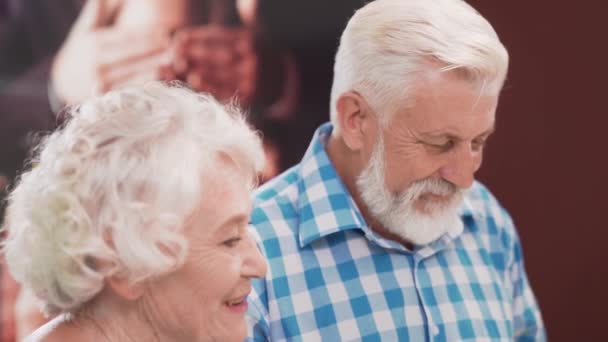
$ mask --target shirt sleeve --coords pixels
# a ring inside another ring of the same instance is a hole
[[[517,341],[546,341],[546,334],[539,307],[536,300],[530,285],[525,271],[522,250],[519,238],[513,228],[514,236],[511,262],[509,266],[509,275],[511,279],[513,298],[513,321],[514,339]],[[513,227],[513,222],[509,219],[507,223]]]

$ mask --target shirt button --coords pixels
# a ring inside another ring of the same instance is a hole
[[[432,332],[434,337],[435,336],[439,335],[440,331],[439,327],[437,325],[433,325],[432,328]]]

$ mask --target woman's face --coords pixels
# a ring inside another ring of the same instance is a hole
[[[223,163],[204,182],[203,203],[194,214],[186,228],[185,235],[189,242],[189,254],[183,267],[152,284],[148,296],[155,310],[155,321],[160,323],[171,334],[190,341],[214,340],[221,341],[243,341],[246,336],[245,316],[247,309],[247,297],[251,290],[250,279],[254,277],[264,277],[266,270],[266,264],[253,240],[249,236],[247,230],[251,208],[249,193],[245,178],[231,164]]]

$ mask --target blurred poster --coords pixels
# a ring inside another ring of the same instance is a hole
[[[210,93],[222,101],[235,101],[247,111],[250,122],[262,132],[268,165],[261,178],[267,180],[300,160],[316,127],[329,119],[329,98],[332,76],[333,60],[340,33],[355,9],[363,5],[362,0],[100,0],[0,0],[0,221],[6,192],[21,170],[28,167],[27,157],[41,137],[61,125],[68,107],[79,103],[90,96],[133,84],[154,80],[180,80],[197,91]],[[0,340],[7,342],[15,341],[14,304],[18,290],[4,269],[0,269],[0,303]]]
[[[341,30],[352,13],[363,4],[364,0],[300,0],[0,0],[0,133],[0,177],[9,183],[23,167],[29,151],[40,135],[55,128],[62,120],[61,109],[80,102],[89,96],[132,84],[158,79],[183,81],[197,91],[210,93],[223,101],[235,100],[248,111],[251,123],[263,133],[268,162],[263,178],[267,179],[299,161],[315,128],[328,119],[329,99],[333,59]]]

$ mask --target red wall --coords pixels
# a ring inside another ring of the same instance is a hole
[[[606,197],[606,172],[604,162],[608,156],[608,140],[606,100],[607,62],[605,51],[608,40],[608,19],[599,3],[563,1],[492,1],[468,1],[491,21],[510,52],[511,60],[509,76],[498,111],[498,130],[490,142],[479,178],[489,186],[513,216],[522,239],[528,274],[540,304],[551,341],[608,341],[607,307],[608,255],[608,223],[604,216],[608,211]]]

